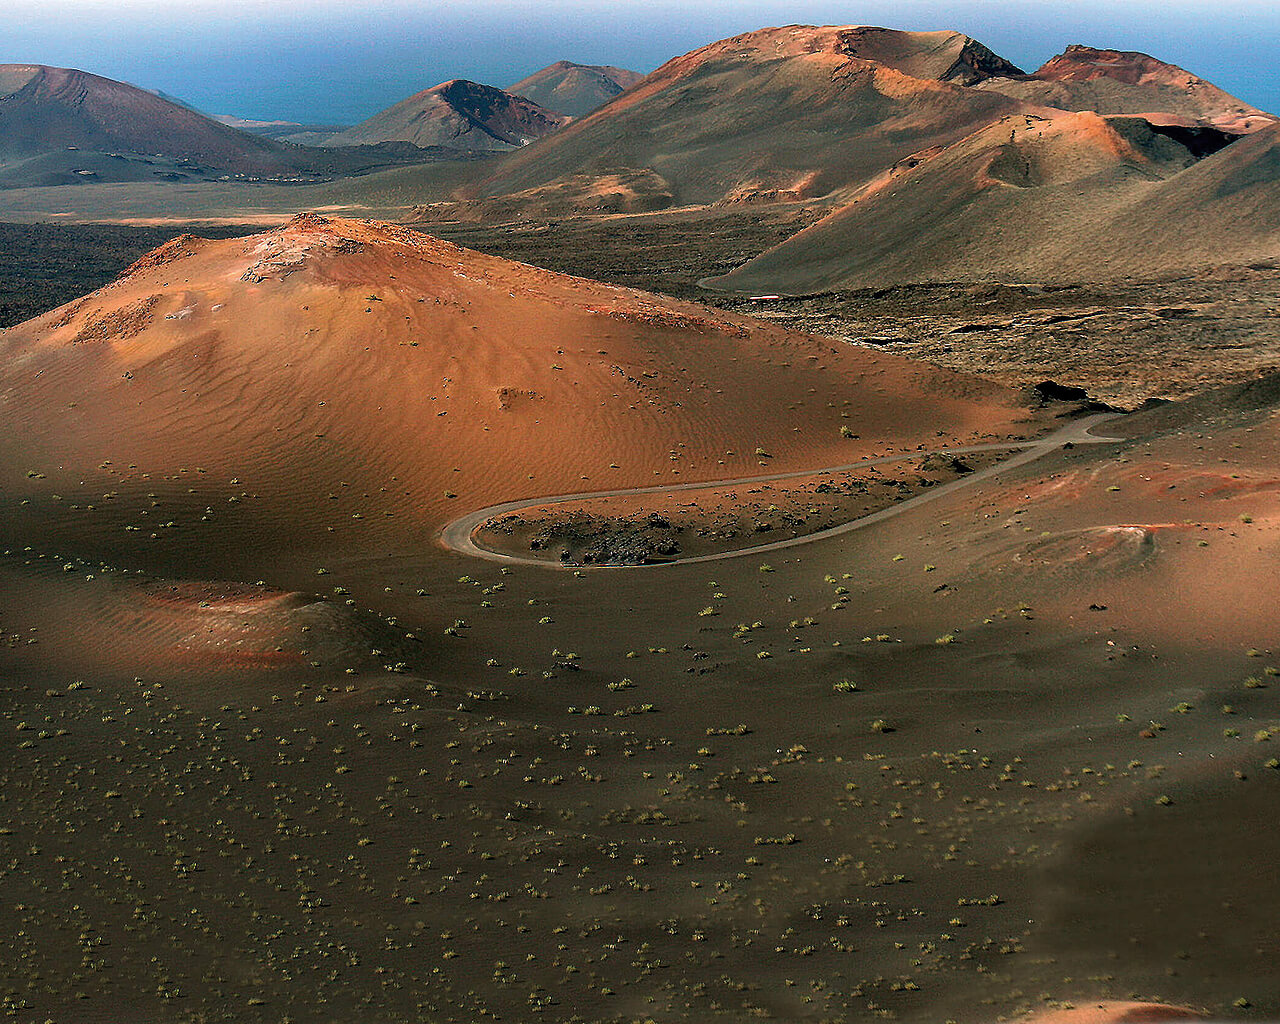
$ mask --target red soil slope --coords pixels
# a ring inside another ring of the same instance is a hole
[[[490,195],[533,188],[561,178],[584,173],[616,173],[623,168],[648,168],[665,178],[679,202],[701,203],[781,189],[805,197],[862,181],[925,146],[948,144],[1023,104],[1000,94],[967,87],[990,76],[1016,74],[1017,69],[970,38],[954,32],[912,33],[861,27],[788,26],[761,30],[714,43],[668,62],[607,106],[541,144],[506,160],[481,190]]]
[[[403,228],[307,215],[263,235],[217,242],[182,236],[146,257],[113,285],[0,335],[0,475],[4,486],[84,531],[195,553],[194,538],[222,529],[236,550],[308,546],[353,552],[386,542],[426,545],[443,523],[470,509],[521,496],[750,475],[855,461],[861,454],[1034,429],[1014,393],[955,372],[792,333],[753,319],[555,274],[481,255]],[[154,493],[165,511],[118,512],[127,496]]]

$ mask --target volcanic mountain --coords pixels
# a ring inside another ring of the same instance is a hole
[[[472,151],[504,151],[523,146],[560,128],[569,119],[523,98],[493,87],[462,80],[452,80],[415,94],[327,140],[325,146],[338,146],[403,141],[422,147],[439,146]]]
[[[950,144],[1024,104],[1000,93],[969,88],[990,77],[1017,75],[1018,69],[972,39],[955,32],[913,33],[874,28],[792,26],[766,29],[717,42],[670,61],[603,108],[574,123],[543,144],[509,158],[480,189],[489,195],[521,191],[574,175],[616,173],[626,168],[651,170],[664,178],[679,203],[705,203],[785,195],[800,198],[859,183],[924,147]]]
[[[1238,139],[1214,129],[1158,126],[1136,117],[1106,117],[1082,111],[1046,118],[1026,114],[1004,119],[940,153],[908,161],[860,192],[853,202],[710,285],[729,290],[802,292],[906,282],[980,280],[1103,280],[1123,275],[1151,278],[1218,264],[1239,264],[1280,255],[1280,125]]]
[[[1207,124],[1238,134],[1254,130],[1277,121],[1275,117],[1249,105],[1178,66],[1169,64],[1143,53],[1072,45],[1031,74],[993,78],[977,84],[979,88],[997,91],[1030,103],[1072,111],[1089,110],[1105,114],[1138,114],[1166,123]]]
[[[583,65],[567,61],[559,61],[525,78],[509,87],[506,91],[530,100],[549,110],[575,117],[585,116],[641,80],[644,76],[636,72],[610,66]]]
[[[423,548],[445,521],[486,504],[515,497],[735,477],[853,462],[869,452],[1028,429],[1018,394],[949,370],[797,334],[755,319],[564,276],[472,252],[404,228],[305,215],[269,233],[219,242],[183,236],[159,248],[102,290],[0,334],[0,487],[32,499],[31,513],[48,517],[48,536],[73,530],[81,550],[133,539],[180,559],[198,559],[206,541],[230,558],[271,558],[301,549],[355,553],[390,543]],[[155,495],[165,513],[125,512],[129,494]]]
[[[217,123],[184,106],[141,89],[75,70],[29,65],[0,65],[0,159],[6,164],[60,150],[159,154],[215,167],[230,173],[275,173],[292,168],[282,149]]]
[[[86,181],[186,180],[219,176],[309,176],[350,173],[424,157],[422,153],[404,154],[389,148],[376,152],[323,153],[251,135],[215,121],[187,107],[146,90],[76,70],[30,65],[0,65],[0,186],[52,185]]]

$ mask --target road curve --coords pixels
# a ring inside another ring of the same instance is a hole
[[[1074,444],[1116,443],[1125,439],[1094,436],[1092,428],[1122,414],[1104,413],[1077,420],[1045,437],[1029,442],[997,443],[929,450],[863,460],[850,464],[774,474],[722,480],[714,480],[517,499],[476,510],[450,522],[441,530],[440,541],[446,548],[457,553],[506,565],[534,566],[552,570],[636,570],[715,561],[759,555],[815,542],[871,526],[979,481],[1039,459],[1069,443]],[[792,538],[724,552],[641,564],[610,564],[588,565],[558,562],[494,551],[476,544],[474,535],[481,525],[493,518],[523,509],[602,498],[745,485],[848,471],[880,464],[903,461],[931,454],[960,455],[986,451],[1018,449],[1018,454],[946,484],[936,486],[919,495],[835,527]]]

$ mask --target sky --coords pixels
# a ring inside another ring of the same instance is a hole
[[[316,124],[351,124],[442,80],[464,78],[503,87],[556,60],[610,64],[648,73],[666,60],[712,41],[771,24],[868,24],[912,30],[954,29],[967,33],[1029,71],[1072,43],[1143,51],[1184,67],[1262,109],[1280,110],[1280,5],[1254,0],[963,0],[783,0],[315,0],[6,0],[0,63],[36,63],[72,67],[173,95],[208,113]]]

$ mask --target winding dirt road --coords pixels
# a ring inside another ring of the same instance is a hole
[[[715,561],[758,555],[820,541],[868,527],[1002,472],[1036,461],[1066,444],[1096,444],[1121,442],[1122,438],[1094,436],[1091,429],[1122,414],[1104,413],[1077,420],[1045,437],[1029,442],[998,443],[938,449],[862,460],[856,463],[768,475],[518,499],[475,510],[445,525],[439,538],[447,550],[506,565],[535,566],[551,570],[632,570]],[[481,525],[496,517],[529,508],[603,498],[738,486],[854,470],[875,465],[918,458],[931,454],[954,455],[1017,449],[1017,454],[985,468],[901,502],[840,525],[798,537],[717,553],[635,565],[617,564],[579,565],[499,552],[477,545],[474,535]]]

